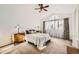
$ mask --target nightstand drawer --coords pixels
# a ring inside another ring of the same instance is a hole
[[[14,36],[14,43],[18,43],[24,41],[25,39],[25,33],[15,33]]]

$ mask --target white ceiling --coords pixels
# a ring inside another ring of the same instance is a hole
[[[74,12],[74,11],[77,6],[76,4],[53,4],[55,5],[51,4],[49,8],[49,11],[52,11],[54,13],[70,13]]]

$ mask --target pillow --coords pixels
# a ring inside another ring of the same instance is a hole
[[[27,33],[25,34],[32,34],[37,32],[33,29],[31,29],[29,30],[24,31]]]
[[[29,30],[24,31],[27,33],[25,34],[31,34]]]

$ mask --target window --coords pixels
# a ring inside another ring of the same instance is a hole
[[[63,37],[64,26],[63,28],[64,24],[64,21],[59,18],[61,17],[54,15],[56,16],[49,17],[51,18],[47,21],[45,21],[45,31],[47,34],[48,32],[50,36],[57,37],[61,37],[59,38]]]

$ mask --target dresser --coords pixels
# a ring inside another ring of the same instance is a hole
[[[14,36],[14,43],[20,43],[24,41],[25,41],[25,33],[15,33]]]

